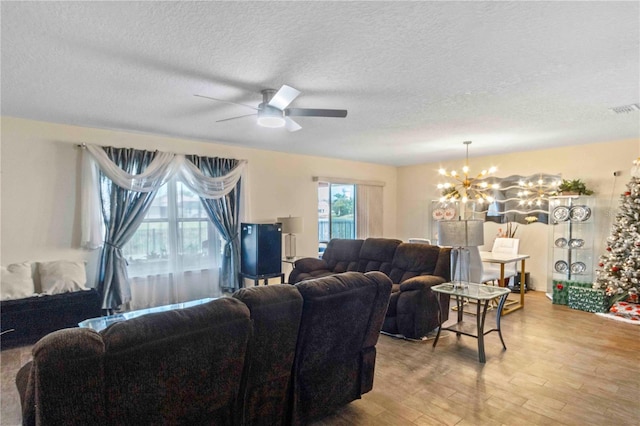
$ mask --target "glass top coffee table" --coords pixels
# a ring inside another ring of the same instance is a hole
[[[476,338],[478,341],[479,360],[482,364],[486,362],[484,347],[484,335],[494,331],[498,332],[501,341],[504,349],[507,350],[501,333],[500,322],[504,305],[510,290],[507,288],[474,283],[465,284],[465,287],[461,287],[452,283],[445,283],[431,287],[431,290],[441,295],[444,294],[455,296],[457,308],[457,323],[447,327],[442,327],[442,312],[439,312],[440,326],[432,347],[436,347],[441,331],[444,330],[455,332],[457,336],[464,335]],[[467,323],[463,321],[463,306],[465,298],[478,301],[477,305],[476,324]],[[485,319],[488,307],[492,300],[500,298],[496,315],[496,327],[485,330]],[[440,302],[438,306],[440,310]]]
[[[105,329],[110,325],[119,322],[124,321],[144,315],[154,313],[186,308],[203,304],[215,300],[215,298],[205,298],[186,302],[167,305],[150,308],[115,314],[107,316],[92,318],[83,321],[78,324],[79,327],[92,329],[99,332]]]

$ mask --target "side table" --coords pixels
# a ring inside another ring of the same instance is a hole
[[[254,286],[258,286],[260,280],[264,280],[264,285],[268,285],[269,278],[273,278],[280,277],[280,281],[283,285],[285,282],[285,274],[281,272],[277,272],[277,273],[257,275],[252,275],[240,273],[240,280],[243,288],[244,286],[243,280],[246,278],[254,281]]]
[[[476,338],[478,342],[479,361],[484,364],[486,360],[484,348],[484,335],[494,331],[497,331],[504,349],[506,350],[506,346],[501,331],[500,322],[504,305],[510,292],[508,288],[484,285],[485,284],[470,283],[463,288],[456,286],[452,283],[445,283],[431,287],[431,290],[440,294],[448,294],[455,297],[457,308],[457,323],[447,327],[442,328],[442,312],[439,310],[439,319],[440,325],[433,346],[436,347],[442,329],[455,332],[457,336],[464,335]],[[463,322],[463,305],[465,297],[467,299],[477,300],[476,325]],[[485,320],[488,307],[491,301],[496,298],[500,298],[496,315],[496,327],[485,330]],[[437,304],[440,310],[440,303]]]

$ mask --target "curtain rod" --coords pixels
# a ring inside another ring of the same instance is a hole
[[[387,183],[380,181],[374,181],[357,179],[347,178],[324,177],[322,176],[313,176],[312,179],[315,182],[324,182],[338,184],[355,184],[375,186],[379,186],[384,187]]]
[[[193,154],[178,153],[170,151],[162,151],[156,150],[154,151],[163,152],[169,152],[178,155],[190,155],[203,156],[207,157],[207,155]],[[82,144],[76,144],[76,148],[86,149],[88,144],[84,143],[80,143]],[[242,161],[249,163],[248,159],[244,159],[240,158],[242,159],[237,159],[235,160]],[[233,158],[216,156],[219,158],[230,159],[235,159]],[[105,145],[96,145],[99,146],[107,146]],[[132,148],[135,149],[140,149],[138,148]]]

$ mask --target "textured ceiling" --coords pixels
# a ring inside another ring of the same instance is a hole
[[[608,108],[640,102],[640,15],[638,2],[116,2],[1,2],[1,115],[75,125],[164,135],[256,148],[396,165],[407,165],[464,157],[463,141],[472,139],[471,156],[640,137],[640,112],[616,115]],[[193,97],[200,94],[258,106],[263,88],[278,88],[285,83],[302,91],[291,107],[348,109],[347,119],[296,117],[303,130],[294,133],[258,127],[253,116],[218,124],[214,121],[252,112],[246,108]]]

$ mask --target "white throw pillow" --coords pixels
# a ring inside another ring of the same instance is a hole
[[[10,264],[10,265],[1,267],[0,300],[6,300],[17,299],[34,296],[35,295],[34,282],[32,276],[31,264],[27,262],[23,263]]]
[[[85,263],[80,261],[62,261],[42,262],[38,262],[38,272],[40,276],[41,285],[43,294],[47,294],[51,295],[82,290],[87,290],[86,285],[87,280],[86,275]]]

